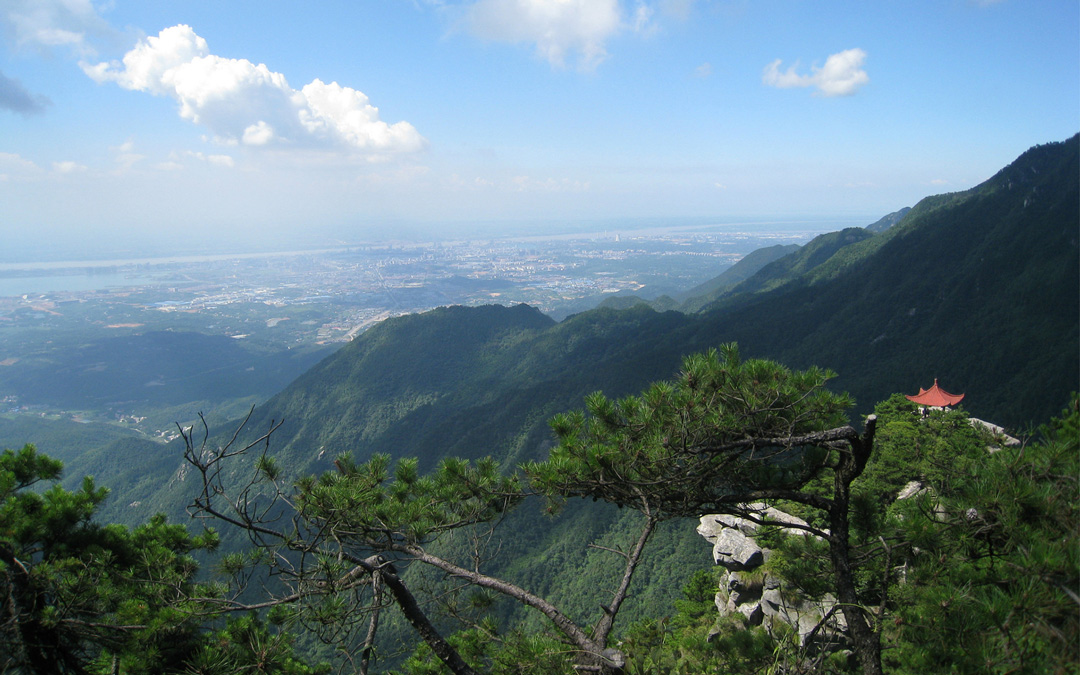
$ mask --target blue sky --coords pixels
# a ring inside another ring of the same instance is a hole
[[[296,229],[374,225],[387,235],[399,222],[561,221],[642,217],[880,216],[933,194],[973,187],[1033,144],[1063,140],[1080,130],[1080,4],[1073,0],[915,0],[883,3],[788,0],[392,0],[317,3],[184,0],[0,0],[0,226],[10,234],[271,233]]]

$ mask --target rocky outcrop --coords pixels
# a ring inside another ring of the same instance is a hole
[[[802,646],[831,650],[845,647],[844,633],[846,626],[841,612],[837,611],[835,597],[828,595],[814,599],[802,597],[794,587],[766,569],[765,564],[771,556],[771,551],[760,546],[753,537],[760,525],[749,519],[725,514],[714,514],[701,517],[697,532],[713,545],[713,560],[725,569],[714,601],[721,615],[742,614],[750,625],[762,626],[773,633],[779,631],[781,623],[797,632]],[[788,534],[804,536],[816,536],[806,530],[807,523],[801,519],[763,504],[749,504],[747,509],[756,519],[789,524]]]
[[[993,436],[994,442],[988,448],[989,452],[993,453],[999,451],[1003,448],[1016,448],[1021,446],[1022,442],[1018,439],[1006,433],[1004,428],[977,418],[969,417],[969,423],[975,428],[984,430]]]

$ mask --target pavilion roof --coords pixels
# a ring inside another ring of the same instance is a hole
[[[952,394],[939,387],[936,377],[933,386],[927,389],[920,388],[919,394],[913,395],[905,395],[907,399],[919,404],[934,407],[943,407],[953,405],[959,402],[964,398],[964,394]]]

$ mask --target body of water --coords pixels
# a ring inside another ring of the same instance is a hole
[[[148,275],[153,269],[168,266],[275,257],[332,253],[340,249],[316,249],[297,251],[241,253],[78,261],[9,262],[0,264],[0,297],[17,297],[27,294],[58,292],[82,292],[145,285],[154,282],[154,277]]]
[[[17,297],[27,294],[58,292],[81,292],[144,285],[154,280],[150,277],[119,272],[95,272],[97,273],[77,274],[15,276],[0,276],[0,297]]]

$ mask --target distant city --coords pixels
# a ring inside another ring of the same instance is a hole
[[[713,277],[756,248],[776,244],[803,243],[821,232],[844,225],[831,223],[782,224],[773,232],[741,231],[730,227],[666,228],[560,236],[428,242],[373,243],[303,251],[80,262],[0,265],[0,348],[7,346],[3,328],[26,326],[59,328],[76,321],[82,330],[95,326],[108,332],[172,328],[204,332],[278,345],[345,342],[384,319],[446,305],[511,304],[528,303],[557,318],[595,306],[606,296],[627,292],[649,298],[678,293]]]
[[[278,391],[315,362],[385,319],[448,305],[530,304],[558,320],[593,308],[609,297],[631,294],[650,300],[665,295],[683,299],[688,290],[716,276],[755,249],[776,244],[804,243],[820,233],[866,223],[830,221],[761,224],[656,226],[616,231],[434,241],[366,242],[335,246],[297,246],[290,251],[105,259],[100,250],[87,253],[92,261],[0,262],[0,418],[105,423],[163,441],[176,436],[176,420],[190,420],[204,405],[224,416],[243,414],[245,407]]]

